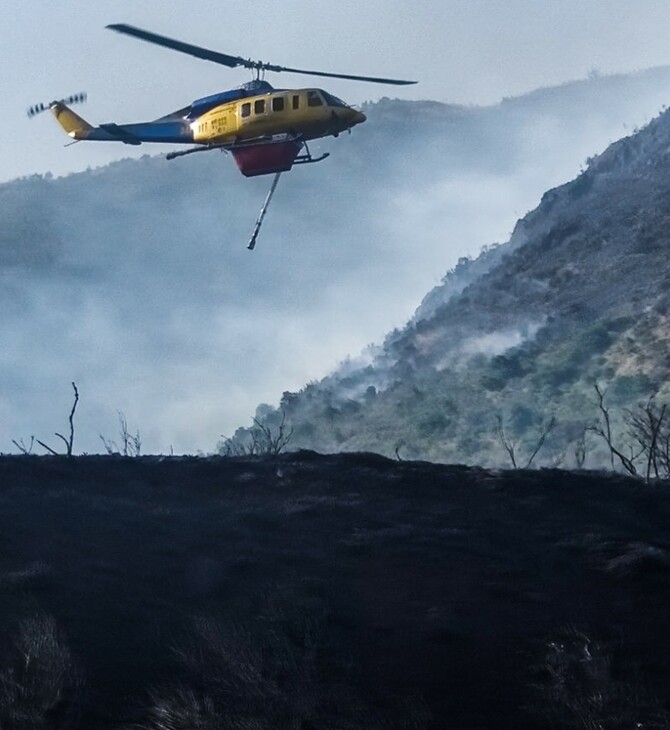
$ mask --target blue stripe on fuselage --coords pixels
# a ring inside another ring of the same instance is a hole
[[[215,94],[193,101],[189,110],[188,115],[188,119],[194,119],[219,105],[249,96],[249,93],[243,89],[235,89]]]
[[[193,143],[193,134],[188,123],[181,121],[175,122],[150,122],[120,125],[103,125],[90,131],[85,139],[100,141],[120,141],[129,144],[137,144],[142,142],[169,143]]]

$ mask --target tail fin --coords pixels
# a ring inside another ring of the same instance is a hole
[[[62,102],[53,102],[49,107],[57,121],[69,136],[77,140],[86,139],[93,127],[81,117],[75,113],[67,106]]]

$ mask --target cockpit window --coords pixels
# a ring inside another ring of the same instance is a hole
[[[319,94],[315,91],[307,91],[307,102],[309,107],[314,107],[323,106],[323,102]]]
[[[322,94],[328,106],[335,107],[348,107],[342,100],[335,96],[324,91],[321,91]]]

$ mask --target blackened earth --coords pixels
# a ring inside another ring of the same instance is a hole
[[[302,452],[259,458],[0,457],[0,728],[142,728],[158,730],[293,728],[307,730],[359,728],[670,728],[670,488],[610,474],[551,470],[504,471],[391,460],[369,454],[323,455]]]

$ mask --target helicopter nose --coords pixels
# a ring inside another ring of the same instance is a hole
[[[349,127],[352,127],[358,124],[362,123],[366,121],[366,116],[362,113],[352,108],[348,108],[346,111],[346,120]]]

